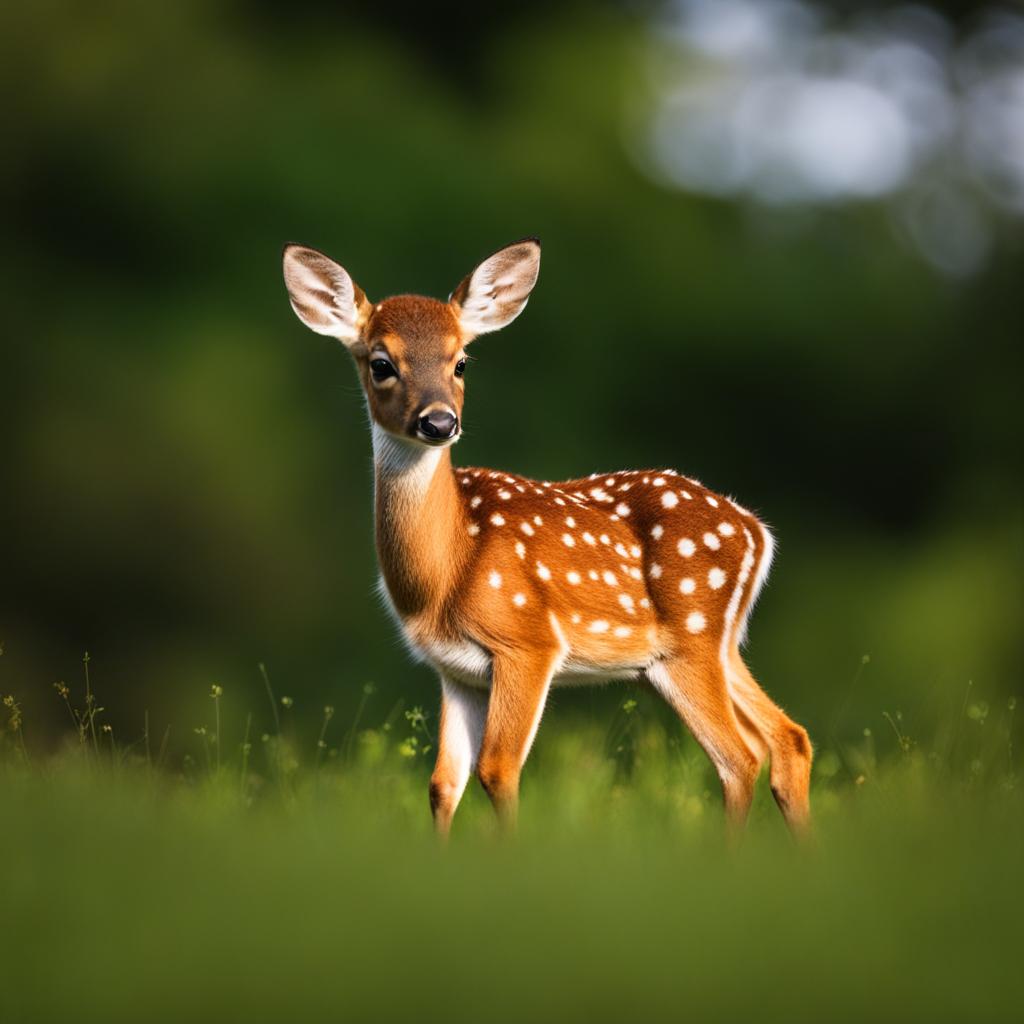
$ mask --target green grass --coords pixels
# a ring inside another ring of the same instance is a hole
[[[932,743],[914,742],[902,722],[819,754],[814,790],[815,840],[807,849],[794,846],[762,785],[744,840],[734,848],[726,842],[717,787],[701,753],[645,694],[626,700],[608,723],[554,709],[525,774],[518,835],[501,837],[476,786],[467,795],[446,849],[430,833],[426,796],[432,716],[372,713],[371,699],[357,722],[289,720],[296,709],[278,699],[268,733],[222,714],[223,694],[213,690],[208,725],[189,735],[190,755],[161,750],[160,736],[122,744],[68,694],[71,732],[63,746],[46,754],[24,749],[14,701],[0,759],[0,862],[3,872],[0,960],[0,1020],[224,1020],[669,1021],[1005,1020],[1019,1010],[1024,812],[1011,708],[965,702],[962,717]]]

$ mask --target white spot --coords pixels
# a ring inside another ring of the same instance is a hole
[[[515,552],[517,556],[521,559],[525,559],[525,545],[520,541],[515,542]]]
[[[642,480],[643,484],[645,484],[645,485],[650,483],[650,477],[648,476],[644,476]]]
[[[460,482],[462,486],[469,486],[471,482],[469,477],[464,476],[460,478]]]
[[[630,507],[621,501],[616,507],[616,514],[622,517],[626,517],[630,515]]]
[[[612,487],[616,484],[616,480],[614,477],[610,477],[606,479],[605,484],[608,487]]]
[[[628,637],[631,633],[630,627],[624,626],[617,626],[613,631],[615,636],[621,638]]]
[[[499,590],[502,585],[502,578],[499,572],[493,570],[489,573],[488,581],[491,587]]]
[[[686,627],[689,632],[695,634],[700,632],[705,628],[706,622],[704,615],[696,611],[691,613],[687,616],[686,623]]]
[[[549,568],[541,562],[537,562],[537,573],[540,578],[546,581],[551,579],[551,572]]]
[[[509,500],[511,497],[511,493],[506,490],[500,490],[498,493],[499,498],[503,500]]]
[[[521,485],[516,484],[516,490],[521,493],[525,493],[525,488]]]
[[[724,584],[726,579],[726,574],[721,568],[715,567],[710,570],[708,574],[708,583],[711,588],[716,590],[721,588]]]
[[[542,518],[538,514],[533,517],[533,524],[538,527],[542,526],[543,522]]]
[[[617,542],[614,547],[615,552],[621,557],[624,558],[628,557],[628,552],[624,545],[620,542]]]
[[[681,580],[679,586],[680,592],[685,595],[690,595],[695,591],[696,585],[694,579],[687,577],[682,579]]]
[[[567,547],[571,547],[575,546],[575,540],[572,535],[568,533],[564,533],[562,536],[562,541]]]
[[[482,497],[478,495],[473,497],[470,503],[471,508],[477,508],[482,502]]]
[[[480,531],[480,528],[478,524],[472,521],[467,527],[467,531],[469,535],[474,537],[478,535]]]
[[[609,518],[610,518],[610,521],[614,522],[618,522],[620,518],[617,514],[611,514]]]
[[[681,556],[687,558],[692,557],[696,550],[696,545],[690,538],[681,538],[677,544],[677,550]]]
[[[576,527],[576,523],[575,519],[571,516],[565,518],[565,525],[571,529]]]
[[[584,542],[591,546],[596,545],[597,542],[595,537],[589,532],[585,532],[581,535]]]
[[[610,545],[610,537],[606,534],[602,534],[599,539],[602,544],[606,545]]]
[[[618,600],[621,606],[629,612],[634,612],[634,600],[629,594],[623,593],[619,595]]]
[[[526,596],[522,593],[515,593],[512,598],[513,604],[518,607],[523,607],[526,603]]]
[[[680,491],[680,493],[685,500],[693,500],[691,493],[685,490]]]
[[[579,624],[581,620],[580,614],[574,612],[571,616],[571,622],[574,624]]]
[[[645,597],[640,600],[639,604],[641,608],[646,609],[650,608],[650,603],[649,599]]]
[[[510,476],[506,475],[503,480],[507,483],[513,484],[516,482],[514,478]]]
[[[543,490],[540,488],[534,488],[534,492],[535,494],[543,496]]]
[[[580,584],[582,578],[578,572],[574,571],[569,571],[567,574],[567,579],[570,584],[575,585]]]
[[[618,585],[617,577],[610,571],[606,570],[602,573],[602,577],[605,583],[613,587]]]
[[[703,542],[710,550],[717,550],[721,547],[721,543],[718,537],[714,534],[710,532],[706,532],[703,536]]]
[[[662,524],[657,524],[651,528],[651,536],[656,540],[660,540],[663,535],[664,531]]]
[[[599,573],[595,570],[590,570],[588,574],[591,580],[596,581],[599,579]]]
[[[605,620],[594,620],[588,627],[589,631],[593,633],[603,633],[608,631],[609,623]]]
[[[609,501],[613,500],[607,493],[606,491],[599,487],[591,489],[590,493],[593,498],[598,501]]]
[[[505,520],[503,516],[499,513],[494,513],[490,518],[490,522],[495,526],[502,526],[505,524]]]
[[[642,552],[640,547],[636,545],[630,546],[630,553],[633,558],[638,558],[641,556]]]
[[[626,492],[631,488],[632,484],[627,482],[623,484],[619,487],[619,492]]]
[[[637,567],[631,567],[628,571],[629,575],[634,579],[638,580],[642,579],[642,574],[641,570]]]
[[[717,499],[710,495],[705,495],[705,499],[711,507],[718,507],[719,503]]]
[[[667,491],[662,494],[661,502],[663,506],[668,509],[673,508],[678,504],[678,497],[673,491]]]
[[[735,533],[735,528],[730,522],[722,522],[717,528],[720,535],[724,537],[732,537]]]
[[[565,506],[565,502],[562,498],[558,497],[557,496],[554,500],[555,503],[561,506]]]
[[[530,523],[524,521],[521,525],[520,528],[523,533],[528,536],[534,536],[534,530]]]
[[[661,565],[657,563],[652,563],[649,569],[649,576],[654,579],[659,579],[662,575],[663,570]]]
[[[663,477],[659,476],[654,478],[653,482],[654,486],[658,486],[659,487],[664,486],[666,481]]]

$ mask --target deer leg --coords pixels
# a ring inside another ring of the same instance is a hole
[[[442,694],[437,758],[430,782],[430,802],[436,831],[442,836],[448,836],[452,819],[479,754],[487,708],[487,693],[451,681],[441,677]]]
[[[520,773],[527,757],[540,721],[554,669],[557,653],[519,652],[495,655],[493,663],[492,686],[477,774],[503,825],[513,826],[516,819]]]
[[[798,834],[806,828],[809,822],[809,789],[812,755],[812,747],[806,730],[792,720],[766,695],[743,662],[738,651],[734,647],[729,656],[729,687],[733,700],[746,717],[752,721],[767,743],[771,757],[770,782],[773,795],[791,830]]]
[[[691,658],[674,657],[657,662],[647,670],[648,679],[679,715],[713,763],[722,785],[726,813],[733,827],[742,826],[748,813],[761,760],[747,744],[736,716],[723,669],[716,654],[708,651],[705,656]]]

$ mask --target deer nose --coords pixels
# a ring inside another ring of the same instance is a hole
[[[424,436],[432,439],[443,440],[453,437],[458,430],[458,419],[452,412],[444,410],[434,410],[418,418],[418,428]]]

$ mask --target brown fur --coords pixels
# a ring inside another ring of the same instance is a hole
[[[521,312],[536,279],[540,246],[526,239],[491,256],[460,284],[449,303],[407,294],[372,305],[343,269],[315,250],[290,246],[285,253],[285,275],[294,309],[314,330],[342,337],[355,359],[373,421],[380,432],[376,471],[376,541],[384,584],[410,644],[437,667],[444,683],[437,758],[429,796],[438,831],[447,832],[472,765],[503,820],[514,820],[520,774],[554,676],[592,673],[645,675],[685,721],[718,770],[729,818],[737,824],[746,817],[759,768],[769,759],[772,791],[787,821],[797,831],[807,823],[811,749],[807,734],[767,697],[740,658],[738,642],[770,554],[767,532],[750,511],[670,470],[617,472],[555,483],[484,469],[453,469],[448,446],[434,453],[417,433],[417,420],[433,407],[449,410],[461,420],[465,387],[455,368],[476,331],[496,330]],[[369,366],[377,356],[391,360],[398,377],[375,382]]]

